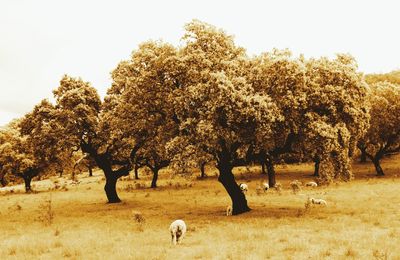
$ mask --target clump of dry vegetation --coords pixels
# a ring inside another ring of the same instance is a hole
[[[132,211],[132,216],[134,221],[136,225],[136,230],[143,232],[144,231],[144,227],[146,223],[146,220],[142,213],[138,211]]]
[[[38,215],[38,220],[46,226],[50,226],[53,222],[55,214],[53,209],[52,202],[52,197],[50,193],[50,196],[41,203],[38,207],[39,217]]]

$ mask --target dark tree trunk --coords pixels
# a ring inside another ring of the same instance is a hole
[[[62,177],[63,173],[63,169],[59,170],[59,177]]]
[[[3,176],[0,180],[1,185],[4,187],[7,185],[7,181]]]
[[[151,184],[151,188],[156,188],[157,186],[158,173],[159,169],[157,168],[152,168],[153,176]]]
[[[139,167],[136,163],[134,169],[135,179],[138,180],[139,178],[139,174],[138,176],[139,172],[138,174]]]
[[[275,187],[276,183],[275,172],[273,160],[272,158],[268,158],[266,161],[267,170],[268,174],[268,179],[269,187]]]
[[[93,175],[93,170],[91,165],[90,164],[86,167],[88,167],[89,175],[89,177],[92,177]]]
[[[367,162],[367,158],[366,151],[365,149],[360,149],[361,153],[360,157],[360,161],[361,163],[365,163]]]
[[[31,184],[32,176],[28,175],[24,175],[23,177],[25,185],[25,191],[26,193],[30,193],[32,191],[31,186]]]
[[[266,166],[265,162],[261,162],[261,167],[262,171],[261,172],[263,175],[268,173],[266,171]]]
[[[235,215],[250,211],[250,209],[247,204],[247,201],[245,196],[236,182],[234,178],[234,176],[232,172],[232,167],[230,167],[226,165],[218,165],[219,173],[218,181],[222,184],[228,193],[232,201],[232,214]]]
[[[118,176],[117,176],[111,172],[106,174],[105,173],[106,179],[106,183],[104,189],[109,203],[116,203],[121,202],[120,198],[118,196],[116,188],[116,184],[118,179]]]
[[[129,175],[130,167],[130,163],[119,169],[114,171],[112,168],[111,155],[107,152],[100,154],[88,143],[83,142],[82,140],[81,144],[81,148],[84,153],[89,153],[96,163],[96,164],[104,173],[106,181],[104,188],[107,198],[109,203],[115,203],[122,202],[118,196],[116,186],[117,181],[120,177]]]
[[[314,172],[313,176],[318,177],[319,177],[320,162],[320,158],[319,157],[315,157],[317,158],[314,158]]]
[[[380,159],[378,158],[374,158],[373,163],[375,167],[377,175],[378,176],[383,176],[385,175],[381,166],[380,165]]]
[[[5,174],[4,174],[0,172],[0,182],[3,187],[7,185],[7,181],[5,177]],[[2,168],[0,165],[0,170],[2,170]]]
[[[204,178],[208,176],[205,174],[205,167],[206,163],[204,162],[202,162],[200,166],[201,174],[201,176],[199,177]]]

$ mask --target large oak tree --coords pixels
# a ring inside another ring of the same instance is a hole
[[[119,92],[120,96],[118,102],[112,109],[108,109],[106,113],[109,120],[118,128],[124,136],[136,141],[136,143],[140,143],[135,156],[135,164],[137,164],[149,167],[153,173],[152,188],[156,187],[159,170],[169,165],[171,160],[171,156],[166,149],[166,145],[169,140],[177,135],[178,131],[178,120],[173,108],[174,100],[174,90],[179,87],[178,82],[182,68],[177,51],[174,46],[161,42],[149,41],[140,45],[138,49],[133,52],[130,60],[121,62],[113,72],[113,85],[108,94]]]
[[[364,150],[368,158],[373,162],[378,176],[384,175],[384,172],[380,164],[380,160],[386,155],[400,151],[400,85],[393,84],[388,82],[379,82],[370,85],[370,92],[368,96],[371,104],[370,117],[371,115],[371,124],[364,138],[361,139],[358,144],[359,148]]]
[[[200,149],[204,152],[213,156],[216,161],[219,172],[218,179],[227,191],[232,201],[233,214],[239,214],[250,210],[245,197],[235,180],[232,170],[240,158],[240,151],[245,149],[249,144],[268,139],[271,132],[271,125],[284,118],[279,114],[276,106],[269,96],[265,94],[258,94],[244,76],[246,68],[247,58],[244,50],[234,44],[232,37],[212,26],[195,20],[185,26],[186,33],[183,39],[186,44],[181,51],[182,59],[186,69],[185,74],[179,84],[179,88],[176,92],[175,109],[179,122],[180,134],[168,145],[179,147],[185,147],[189,149]]]

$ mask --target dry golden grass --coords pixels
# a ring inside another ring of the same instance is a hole
[[[106,204],[103,189],[104,182],[100,175],[90,178],[82,178],[79,185],[69,184],[66,190],[45,191],[29,194],[15,192],[0,196],[0,217],[1,221],[0,259],[57,259],[61,258],[82,259],[280,259],[342,259],[346,258],[363,259],[400,259],[400,177],[400,157],[391,157],[383,163],[387,174],[386,178],[375,178],[372,165],[354,164],[357,179],[351,182],[335,184],[326,187],[304,188],[294,195],[289,184],[294,178],[304,182],[311,179],[312,165],[277,166],[277,178],[283,188],[281,194],[272,189],[265,193],[256,192],[256,188],[262,178],[255,166],[249,174],[245,168],[235,171],[239,182],[248,182],[250,190],[246,196],[253,211],[237,216],[225,216],[225,210],[230,201],[221,184],[213,177],[201,180],[170,176],[168,172],[161,173],[160,188],[153,190],[149,189],[150,176],[145,176],[138,182],[127,180],[118,182],[119,193],[123,202],[119,204]],[[182,245],[172,247],[168,230],[170,222],[179,218],[184,219],[189,227]],[[308,197],[323,198],[328,202],[328,206],[304,206]]]

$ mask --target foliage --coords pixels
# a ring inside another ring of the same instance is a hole
[[[378,175],[383,175],[383,171],[378,163],[384,155],[400,151],[400,85],[396,85],[388,82],[378,82],[370,86],[369,98],[371,105],[370,116],[371,114],[371,124],[365,137],[360,140],[358,144],[361,147],[365,149],[367,155],[375,165]]]
[[[268,139],[271,129],[271,124],[283,118],[268,95],[256,93],[252,86],[246,79],[243,74],[246,70],[246,56],[243,49],[235,46],[232,37],[228,36],[222,31],[217,29],[210,25],[198,21],[194,21],[186,26],[187,31],[184,37],[186,44],[182,51],[184,67],[187,68],[175,101],[175,108],[180,124],[180,135],[174,139],[170,145],[175,144],[182,147],[199,150],[203,153],[211,154],[216,160],[220,161],[221,151],[227,148],[234,157],[237,157],[236,151],[255,140]]]
[[[32,148],[27,142],[26,138],[22,137],[16,127],[16,122],[13,122],[9,127],[0,130],[0,175],[1,179],[5,181],[8,174],[11,174],[22,178],[29,175],[34,170],[39,166],[38,162],[35,158]]]
[[[106,118],[109,125],[113,124],[119,129],[124,131],[119,131],[120,139],[131,140],[140,145],[137,150],[134,160],[139,164],[147,166],[153,170],[154,174],[161,168],[169,165],[170,157],[166,150],[166,144],[171,138],[175,136],[178,130],[176,119],[173,108],[173,92],[177,85],[176,79],[180,73],[180,63],[177,51],[173,46],[160,42],[149,41],[140,45],[138,50],[133,52],[131,60],[121,62],[113,72],[113,85],[109,92],[108,100],[110,104],[109,109],[102,115]],[[111,105],[111,95],[116,95],[113,93],[120,93],[118,101]]]
[[[400,84],[400,70],[395,70],[393,71],[388,73],[380,74],[367,74],[365,77],[367,83],[370,84],[387,81],[387,82],[395,84]]]
[[[365,133],[369,125],[369,118],[367,96],[367,86],[363,80],[361,73],[357,72],[357,64],[351,56],[345,55],[338,55],[336,59],[330,60],[324,58],[316,59],[312,59],[306,62],[307,71],[308,85],[306,94],[307,98],[307,106],[304,116],[302,132],[302,145],[304,150],[309,152],[312,158],[318,155],[321,160],[322,168],[324,163],[332,163],[334,171],[322,171],[321,178],[325,181],[331,178],[336,178],[347,180],[352,178],[350,159],[356,147],[357,142]]]
[[[73,163],[71,155],[72,153],[65,144],[68,140],[60,129],[60,124],[63,124],[57,118],[60,112],[47,100],[43,100],[37,105],[36,105],[32,111],[24,116],[19,123],[20,130],[21,134],[25,136],[27,142],[32,148],[35,158],[42,163],[42,169],[46,168],[46,173],[57,172],[61,173],[66,169],[72,170],[71,169]]]
[[[92,87],[89,83],[80,79],[64,76],[60,82],[60,86],[53,92],[56,100],[56,104],[55,108],[59,111],[57,118],[60,127],[60,131],[65,138],[62,142],[64,147],[68,147],[69,149],[80,150],[84,153],[88,153],[93,158],[96,163],[104,172],[106,179],[105,189],[109,202],[120,202],[116,190],[116,182],[121,176],[128,175],[131,168],[130,158],[131,154],[127,149],[132,143],[118,137],[121,130],[108,122],[107,114],[102,113],[102,103],[96,89]]]
[[[132,54],[130,59],[120,62],[112,72],[112,83],[103,102],[94,87],[81,79],[64,75],[54,93],[55,105],[44,99],[19,124],[20,132],[5,132],[1,146],[4,151],[1,156],[10,156],[12,147],[17,147],[16,154],[27,153],[23,156],[25,168],[40,166],[49,169],[65,168],[71,164],[72,153],[79,151],[83,154],[88,154],[104,172],[106,179],[106,193],[110,202],[119,202],[115,186],[119,177],[126,175],[135,167],[148,166],[153,172],[152,187],[156,187],[158,172],[161,168],[169,166],[184,168],[201,165],[205,162],[215,161],[220,174],[219,180],[227,190],[233,201],[240,200],[245,204],[245,198],[238,188],[232,173],[234,167],[248,163],[256,158],[272,172],[274,161],[290,153],[300,160],[318,160],[321,164],[321,181],[329,181],[336,178],[346,180],[352,179],[350,160],[357,143],[369,129],[369,105],[367,95],[367,86],[355,60],[349,55],[340,54],[334,59],[293,57],[289,50],[273,50],[251,58],[246,55],[246,51],[235,44],[232,36],[209,24],[194,20],[185,26],[185,33],[182,39],[183,45],[178,48],[161,41],[150,41],[142,43]],[[363,141],[367,145],[374,137],[369,137]],[[239,212],[234,202],[233,208],[234,214]],[[11,167],[1,163],[1,170]],[[376,123],[377,127],[389,122]],[[396,121],[389,116],[387,120]],[[394,71],[390,77],[397,75]]]
[[[276,103],[285,119],[277,124],[273,132],[273,138],[263,140],[263,148],[272,156],[296,152],[300,154],[299,159],[321,157],[324,163],[334,163],[336,171],[324,171],[322,178],[326,180],[334,178],[350,179],[352,175],[349,165],[349,157],[354,151],[357,140],[365,133],[368,126],[367,89],[361,74],[357,72],[357,65],[352,57],[347,55],[338,55],[336,59],[332,60],[325,58],[305,60],[302,56],[294,58],[288,50],[274,50],[270,53],[265,53],[253,59],[250,77],[251,82],[257,91],[269,94]]]

